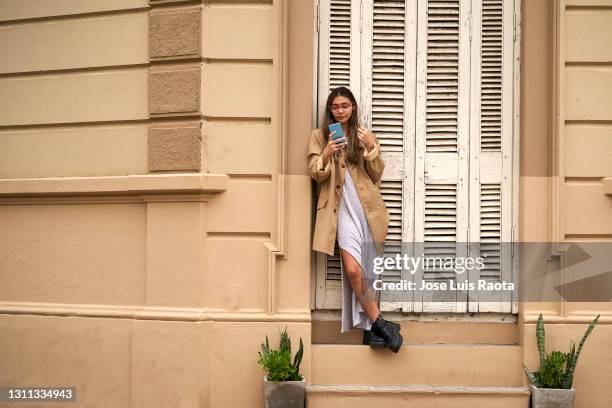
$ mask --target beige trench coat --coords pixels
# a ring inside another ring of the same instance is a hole
[[[323,167],[322,150],[322,142],[323,136],[321,130],[317,128],[312,131],[308,146],[307,160],[310,175],[317,183],[317,202],[315,226],[312,249],[330,255],[334,255],[334,247],[336,239],[338,216],[346,170],[349,170],[372,233],[373,240],[376,244],[377,254],[382,255],[390,218],[380,190],[384,163],[380,154],[380,143],[374,134],[376,145],[372,151],[368,152],[363,142],[359,141],[359,164],[353,164],[345,160],[345,149],[341,150],[328,161],[327,165]]]

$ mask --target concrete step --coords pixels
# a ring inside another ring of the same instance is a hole
[[[388,349],[375,349],[362,345],[335,345],[313,344],[311,350],[311,373],[310,384],[315,385],[395,385],[418,384],[449,386],[494,387],[523,387],[523,380],[521,347],[516,345],[454,344],[439,344],[403,345],[397,355]]]
[[[455,322],[433,321],[398,320],[401,326],[401,332],[404,338],[404,344],[439,344],[447,343],[470,344],[488,344],[515,345],[518,341],[518,329],[516,323],[496,322]],[[312,344],[361,344],[363,333],[359,328],[346,333],[340,333],[340,320],[335,319],[331,320],[315,320],[312,324]]]
[[[470,408],[475,407],[498,408],[529,408],[530,390],[526,387],[472,387],[450,386],[409,385],[397,386],[331,385],[309,385],[307,389],[307,408],[368,408],[375,407],[396,408],[412,406],[422,408]]]

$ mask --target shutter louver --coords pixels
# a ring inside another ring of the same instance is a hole
[[[327,256],[327,274],[326,279],[330,280],[341,281],[341,269],[340,260],[339,256],[335,255],[336,256]],[[339,254],[339,247],[336,241],[334,249],[334,253]]]
[[[334,249],[335,256],[321,255],[320,257],[325,260],[324,267],[324,279],[325,284],[323,288],[323,292],[319,294],[324,298],[323,302],[319,306],[326,309],[337,309],[341,308],[341,299],[342,295],[341,290],[341,268],[339,250],[338,245],[336,241]]]
[[[390,221],[386,240],[389,242],[393,242],[400,243],[402,238],[402,198],[403,190],[401,181],[381,180],[381,193],[386,206],[390,215]]]
[[[501,277],[501,219],[502,215],[501,208],[501,186],[498,184],[481,184],[480,215],[480,254],[485,260],[485,267],[480,272],[480,278],[495,281],[499,281]]]
[[[351,38],[351,0],[330,0],[330,29],[329,68],[329,91],[334,88],[340,86],[350,87]]]
[[[379,1],[375,0],[373,4],[372,63],[372,129],[380,141],[382,151],[390,151],[403,152],[404,124],[404,104],[405,16],[405,1]]]
[[[381,193],[386,206],[390,215],[390,221],[387,235],[385,243],[384,257],[395,257],[396,254],[401,254],[402,232],[402,203],[403,187],[401,181],[381,180]],[[383,274],[383,280],[389,282],[399,282],[401,279],[401,270],[386,270]]]
[[[456,276],[454,260],[458,255],[457,251],[458,221],[458,189],[456,184],[427,184],[425,188],[424,219],[424,235],[423,250],[424,262],[422,270],[422,280],[428,282],[440,282],[448,285],[449,281],[456,281]],[[415,304],[415,308],[430,312],[441,311],[457,312],[462,309],[456,291],[448,289],[444,290],[424,291],[418,295],[423,303],[421,307]]]
[[[450,184],[428,184],[425,190],[425,212],[424,257],[438,257],[442,258],[449,257],[454,258],[456,254],[457,226],[457,189],[456,185]],[[455,274],[454,271],[443,271],[439,269],[430,269],[424,272],[424,280],[443,280],[454,279]]]
[[[456,196],[457,190],[455,185],[449,184],[426,184],[425,211],[425,242],[454,242],[456,239],[456,221],[457,217],[456,200]]]
[[[426,96],[426,151],[431,152],[457,152],[459,72],[459,0],[440,0],[427,2],[427,48],[426,79],[427,83]]]
[[[482,32],[481,57],[481,151],[501,151],[502,107],[502,59],[503,7],[502,0],[483,0],[482,7]]]

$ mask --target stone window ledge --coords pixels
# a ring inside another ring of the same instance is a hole
[[[191,174],[177,173],[170,174],[131,175],[119,176],[79,177],[40,178],[20,179],[0,179],[0,198],[7,198],[39,196],[89,196],[154,195],[193,194],[213,194],[222,192],[227,189],[229,176],[225,174],[195,173]]]

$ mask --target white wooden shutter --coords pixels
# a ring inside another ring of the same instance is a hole
[[[517,214],[512,204],[516,195],[516,148],[517,104],[512,94],[517,92],[517,46],[513,42],[513,16],[520,4],[512,0],[320,0],[319,87],[319,113],[324,112],[324,104],[331,88],[341,85],[349,86],[359,102],[364,125],[372,129],[380,141],[385,166],[380,190],[391,216],[385,256],[393,256],[401,242],[415,244],[401,250],[412,256],[468,257],[466,242],[482,242],[479,247],[471,248],[470,256],[486,255],[489,261],[479,274],[461,275],[442,270],[428,270],[412,275],[404,271],[388,271],[382,276],[384,281],[413,280],[419,288],[421,281],[449,280],[511,280],[512,269],[509,256],[504,258],[502,242],[511,242]],[[416,299],[411,291],[383,293],[381,309],[423,312],[510,311],[509,296],[503,291],[493,304],[483,303],[475,294],[461,291],[424,293]],[[318,253],[316,307],[321,308],[340,308],[340,264],[338,256],[330,257]]]
[[[514,34],[514,0],[480,0],[473,3],[472,64],[472,96],[470,144],[470,201],[477,204],[470,207],[470,242],[480,243],[471,247],[471,256],[482,256],[485,260],[485,269],[471,271],[469,279],[476,286],[478,278],[489,282],[512,281],[513,275],[510,243],[513,239],[512,228],[513,184],[513,148]],[[470,292],[468,308],[470,312],[511,312],[511,294],[506,291],[487,291],[484,299],[479,297],[479,291]]]
[[[411,252],[411,248],[401,248],[402,242],[411,242],[414,210],[413,195],[414,114],[415,88],[415,71],[414,56],[416,48],[416,0],[363,0],[362,60],[362,107],[365,126],[372,129],[381,143],[381,153],[386,166],[381,183],[381,192],[390,216],[390,221],[384,256],[393,257],[396,253]],[[381,307],[382,311],[397,310],[406,310],[406,305],[412,303],[412,294],[404,291],[383,291],[381,297]],[[385,270],[382,276],[383,282],[398,282],[402,279],[410,278],[401,270]]]
[[[319,121],[322,121],[325,110],[325,104],[330,91],[334,88],[340,86],[349,87],[359,103],[360,99],[359,89],[361,80],[360,63],[361,52],[360,20],[361,16],[360,7],[360,0],[320,0],[319,7],[320,18],[319,33],[319,65],[320,69],[318,93]],[[339,250],[336,242],[334,253],[337,255],[330,256],[317,252],[316,259],[317,265],[316,294],[315,299],[316,307],[322,309],[336,309],[341,307],[341,275]]]
[[[452,257],[465,256],[465,247],[456,243],[467,240],[468,216],[468,183],[467,176],[469,137],[469,2],[464,0],[421,0],[419,7],[417,77],[415,185],[415,241],[420,245],[414,256],[435,257]],[[414,301],[414,311],[463,312],[466,308],[466,294],[459,291],[419,291]],[[415,275],[417,287],[421,287],[421,281],[446,281],[450,278],[456,278],[456,274],[438,270],[421,271]]]

